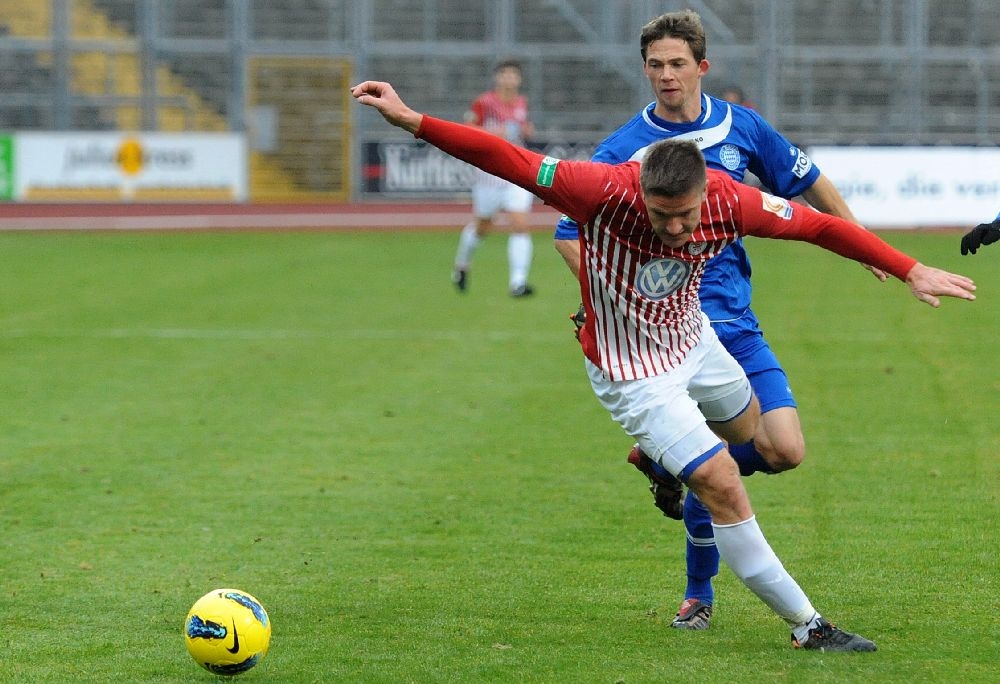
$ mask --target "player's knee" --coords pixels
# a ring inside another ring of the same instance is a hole
[[[775,472],[780,472],[796,468],[802,463],[805,457],[805,445],[802,434],[783,436],[779,439],[765,440],[755,439],[757,449]]]
[[[797,413],[793,407],[774,409],[765,413],[754,436],[755,447],[774,472],[779,472],[795,468],[805,459],[805,443]]]
[[[701,465],[692,473],[687,483],[710,512],[714,523],[721,524],[731,524],[743,520],[753,514],[735,462],[727,452],[723,451],[717,454]]]

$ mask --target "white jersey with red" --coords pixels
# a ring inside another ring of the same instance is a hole
[[[468,123],[481,127],[494,134],[499,136],[516,145],[523,145],[525,141],[522,131],[524,126],[529,123],[527,98],[519,94],[509,99],[505,99],[495,91],[488,91],[480,95],[474,100],[466,117]],[[480,170],[476,177],[476,184],[498,187],[506,185],[506,181]]]
[[[668,248],[652,231],[641,194],[638,161],[615,165],[591,162],[559,160],[523,149],[475,128],[424,116],[416,135],[452,155],[521,186],[576,221],[581,228],[581,290],[587,318],[580,337],[585,355],[614,381],[651,377],[677,367],[700,338],[704,320],[698,299],[698,286],[706,261],[742,234],[811,242],[838,254],[877,267],[902,280],[917,261],[893,248],[873,234],[849,222],[773,196],[737,182],[722,172],[709,170],[707,194],[700,225],[682,248]]]

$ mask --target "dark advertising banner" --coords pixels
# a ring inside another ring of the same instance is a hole
[[[421,141],[367,142],[364,146],[363,189],[366,194],[390,197],[457,197],[467,194],[474,179],[474,168]],[[535,151],[561,159],[589,159],[594,149],[593,143],[541,142],[528,144]]]

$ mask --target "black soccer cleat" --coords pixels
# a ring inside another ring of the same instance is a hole
[[[463,293],[467,290],[468,282],[468,270],[464,268],[454,268],[452,275],[452,281],[458,291]]]
[[[520,286],[515,287],[510,290],[510,295],[515,298],[532,296],[534,293],[534,289],[530,284],[525,284]]]
[[[682,482],[661,467],[657,468],[652,460],[642,452],[637,443],[629,453],[627,460],[648,478],[650,483],[649,488],[654,497],[654,503],[663,513],[666,517],[677,520],[683,520],[683,504],[684,494]]]
[[[801,643],[792,634],[792,643],[794,647],[809,650],[818,650],[822,652],[872,652],[877,650],[875,643],[859,635],[847,632],[838,628],[830,623],[825,618],[820,617],[816,625],[809,630],[808,637],[805,642]]]

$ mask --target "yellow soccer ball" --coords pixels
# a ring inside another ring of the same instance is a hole
[[[186,647],[193,659],[204,668],[217,675],[236,675],[251,669],[260,662],[267,653],[271,632],[270,620],[260,601],[246,592],[229,588],[212,590],[196,601],[188,613],[184,626],[184,635]]]

